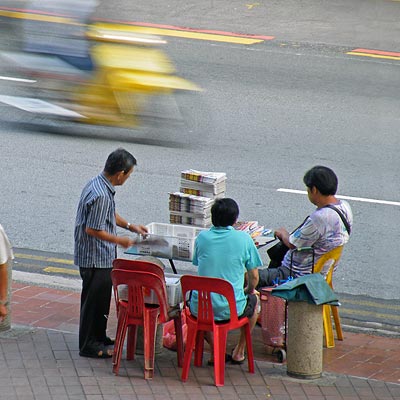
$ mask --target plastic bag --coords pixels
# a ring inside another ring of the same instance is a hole
[[[176,335],[175,331],[174,320],[170,320],[163,325],[163,346],[171,350],[176,351],[177,348],[176,343]],[[182,314],[182,326],[183,342],[184,346],[185,346],[187,338],[187,332],[186,315],[183,311]]]

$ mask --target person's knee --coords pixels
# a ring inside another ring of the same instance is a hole
[[[258,317],[258,316],[260,309],[260,299],[259,295],[255,294],[256,300],[253,312],[250,318]]]
[[[270,274],[270,270],[267,268],[263,268],[258,270],[259,274],[259,281],[257,285],[256,289],[258,289],[262,287],[269,286]]]

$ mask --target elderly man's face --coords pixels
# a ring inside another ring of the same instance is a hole
[[[134,169],[134,167],[132,167],[131,170],[126,173],[122,171],[118,177],[118,185],[123,185],[130,176],[132,173]]]

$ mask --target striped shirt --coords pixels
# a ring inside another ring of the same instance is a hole
[[[74,263],[81,268],[112,268],[112,263],[117,255],[117,248],[116,244],[105,241],[86,234],[86,228],[91,228],[95,230],[103,230],[113,235],[116,235],[116,215],[114,197],[115,191],[114,187],[102,173],[91,179],[82,192],[79,203],[76,217],[74,237],[75,241],[74,256]]]

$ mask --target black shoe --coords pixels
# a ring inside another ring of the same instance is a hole
[[[111,339],[110,337],[106,337],[103,343],[105,347],[106,346],[113,346],[115,344],[115,340]]]

